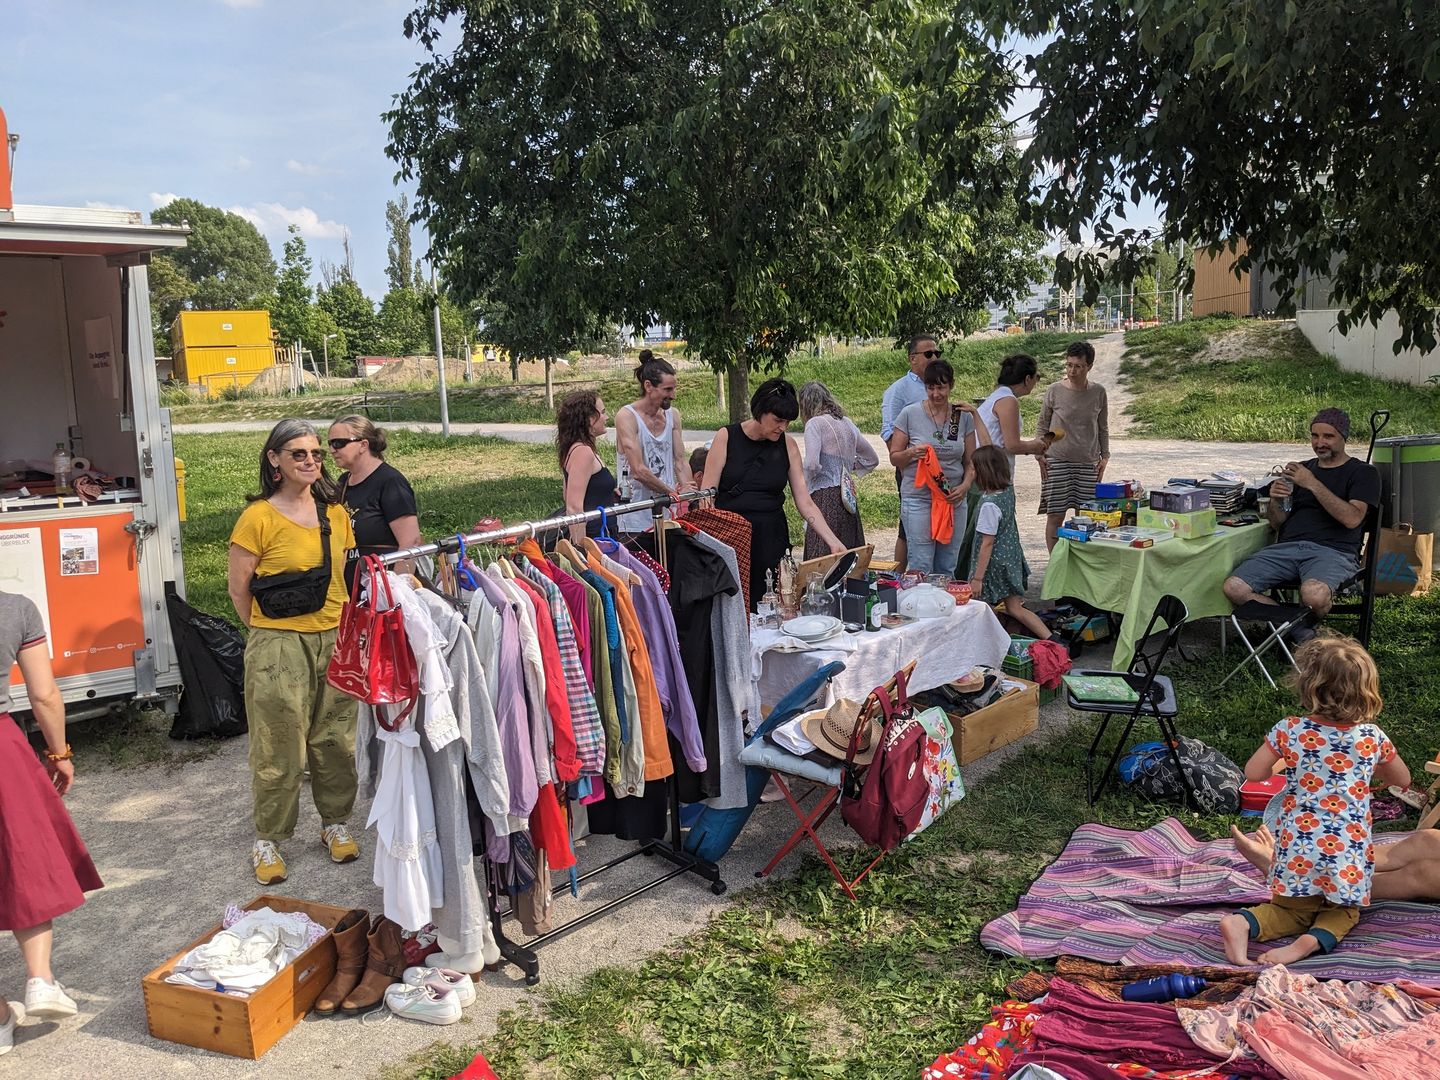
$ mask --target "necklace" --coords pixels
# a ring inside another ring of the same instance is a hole
[[[925,405],[927,417],[935,422],[936,426],[933,435],[934,441],[939,442],[944,440],[943,430],[947,424],[949,417],[949,408],[947,407],[940,420],[936,420],[928,402]]]

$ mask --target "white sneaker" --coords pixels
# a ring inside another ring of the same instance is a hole
[[[15,1001],[6,1002],[10,1011],[10,1017],[0,1028],[0,1057],[14,1049],[14,1033],[17,1026],[25,1018],[25,1010],[23,1004]]]
[[[469,975],[449,968],[429,967],[418,966],[407,968],[404,973],[402,982],[410,986],[429,985],[440,991],[450,990],[455,992],[462,1008],[466,1008],[473,1004],[476,998],[474,983]]]
[[[457,993],[449,990],[439,990],[432,984],[413,986],[402,984],[394,984],[386,989],[384,996],[385,1005],[396,1015],[438,1025],[448,1025],[458,1022],[462,1016],[462,1007]]]
[[[56,1018],[72,1016],[77,1012],[76,1003],[68,995],[59,981],[49,982],[34,976],[27,980],[24,1004],[25,1015],[34,1018]]]

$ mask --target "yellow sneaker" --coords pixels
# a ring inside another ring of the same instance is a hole
[[[350,834],[346,825],[342,823],[338,823],[323,827],[321,841],[327,848],[333,863],[342,864],[354,861],[359,857],[360,851],[358,844]]]
[[[256,840],[252,853],[252,861],[255,871],[256,880],[260,885],[265,886],[285,881],[287,876],[286,865],[274,842],[267,840]]]

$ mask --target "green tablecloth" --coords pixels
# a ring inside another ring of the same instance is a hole
[[[1191,620],[1229,614],[1232,609],[1221,588],[1224,580],[1241,561],[1270,542],[1272,532],[1264,522],[1238,528],[1220,527],[1211,536],[1190,540],[1175,538],[1142,550],[1105,542],[1076,543],[1063,539],[1056,544],[1043,580],[1043,598],[1074,597],[1102,610],[1126,615],[1116,641],[1112,667],[1124,671],[1133,659],[1137,639],[1142,635],[1159,599],[1168,593],[1178,596],[1187,606]]]

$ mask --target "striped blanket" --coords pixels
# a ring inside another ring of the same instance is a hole
[[[1267,898],[1263,881],[1227,840],[1205,842],[1194,839],[1179,821],[1172,818],[1139,833],[1090,823],[1077,828],[1061,855],[1039,877],[1013,911],[990,922],[981,933],[981,943],[994,951],[1035,959],[1069,955],[1118,964],[1227,965],[1217,927],[1220,915]],[[1440,986],[1440,905],[1391,901],[1367,907],[1358,924],[1332,955],[1317,954],[1292,966],[1298,972],[1316,977],[1384,982],[1404,978],[1429,986]],[[1408,833],[1377,835],[1376,843],[1397,842]]]

